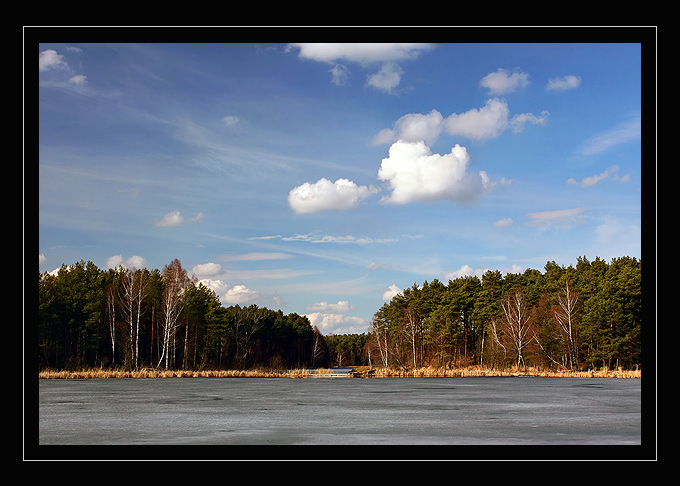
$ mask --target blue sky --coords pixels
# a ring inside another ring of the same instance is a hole
[[[216,291],[224,304],[258,305],[306,315],[324,333],[365,332],[375,311],[398,290],[436,278],[444,282],[462,275],[481,275],[488,269],[517,273],[531,267],[542,270],[547,260],[571,266],[579,255],[605,258],[641,255],[641,46],[632,44],[41,44],[39,48],[39,269],[44,272],[84,259],[104,269],[117,265],[160,268],[177,257],[186,269]]]

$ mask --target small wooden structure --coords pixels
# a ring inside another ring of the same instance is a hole
[[[319,378],[372,378],[376,370],[368,366],[350,367],[341,368],[319,369],[309,370],[308,377]]]
[[[366,366],[357,367],[352,369],[349,373],[355,378],[370,378],[374,376],[376,370],[370,367]]]

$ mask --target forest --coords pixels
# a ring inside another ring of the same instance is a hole
[[[563,267],[548,261],[543,272],[532,269],[516,274],[489,270],[481,277],[461,277],[444,284],[437,279],[407,288],[375,312],[367,334],[322,335],[305,316],[254,306],[223,306],[214,291],[194,279],[176,258],[161,270],[115,268],[102,271],[90,261],[64,265],[56,272],[39,273],[38,342],[39,369],[119,368],[124,369],[156,368],[191,370],[250,369],[282,369],[364,365],[400,369],[411,369],[425,366],[447,368],[476,365],[491,368],[534,366],[547,369],[639,368],[641,364],[641,260],[629,257],[615,258],[609,263],[597,257],[592,262],[578,256],[576,266]]]

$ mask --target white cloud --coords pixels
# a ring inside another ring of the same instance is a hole
[[[312,326],[317,327],[322,334],[326,335],[331,333],[336,334],[346,334],[363,333],[367,331],[369,321],[364,318],[333,313],[314,312],[305,315],[309,320]]]
[[[203,279],[198,282],[214,290],[223,305],[240,305],[257,303],[260,296],[260,292],[250,289],[244,285],[238,285],[230,286],[220,279]]]
[[[392,284],[383,292],[382,299],[384,301],[389,301],[394,297],[402,292],[402,289],[393,284]]]
[[[306,309],[308,312],[325,313],[330,313],[339,314],[346,313],[353,309],[353,308],[349,303],[349,301],[338,301],[336,304],[328,303],[324,301],[308,305]]]
[[[414,113],[405,115],[395,122],[393,129],[383,129],[373,137],[372,144],[377,145],[402,140],[412,142],[423,141],[430,146],[435,142],[443,131],[453,136],[462,136],[475,141],[496,138],[509,128],[515,133],[521,133],[527,123],[542,125],[546,123],[549,113],[544,110],[539,116],[529,113],[515,114],[511,119],[509,107],[505,101],[497,98],[491,98],[479,109],[474,108],[460,114],[454,113],[445,118],[436,109],[427,114],[420,114]]]
[[[500,68],[495,72],[487,75],[479,82],[480,86],[487,88],[492,95],[504,95],[516,91],[517,89],[526,87],[529,83],[529,75],[518,69],[510,70]]]
[[[551,91],[564,91],[574,89],[578,87],[581,82],[581,78],[577,76],[573,75],[568,75],[561,78],[550,78],[546,86],[546,90]]]
[[[350,74],[349,68],[337,61],[358,63],[363,66],[379,63],[381,67],[379,71],[368,76],[366,84],[375,88],[391,93],[399,85],[403,71],[396,61],[406,61],[416,59],[421,53],[431,49],[432,44],[412,43],[295,43],[287,45],[287,52],[299,48],[299,58],[334,64],[331,70],[333,83],[337,85],[346,85]]]
[[[388,181],[392,190],[392,195],[381,198],[381,202],[401,204],[417,201],[451,200],[465,203],[477,200],[493,187],[485,172],[481,171],[477,174],[467,174],[466,170],[469,163],[469,156],[466,149],[457,144],[452,148],[451,153],[443,155],[431,153],[430,149],[422,142],[412,143],[398,141],[389,148],[389,157],[383,159],[378,174],[379,180]]]
[[[174,210],[164,215],[162,219],[156,223],[156,226],[163,227],[175,227],[180,225],[184,223],[185,219],[179,210]],[[204,214],[201,212],[197,212],[193,217],[188,220],[191,222],[195,222],[204,219]]]
[[[221,296],[221,300],[225,303],[233,305],[238,304],[256,303],[259,297],[259,292],[250,289],[244,285],[235,285],[224,294]]]
[[[190,218],[190,221],[193,222],[199,221],[205,218],[203,212],[198,212],[194,217]]]
[[[470,266],[464,263],[459,269],[449,273],[445,274],[444,279],[447,280],[454,280],[461,277],[470,276],[476,276],[480,279],[488,270],[487,268],[481,269],[474,269]]]
[[[146,268],[147,264],[147,260],[140,256],[134,255],[126,259],[120,254],[107,258],[106,263],[106,269],[119,268],[117,267],[122,266],[128,269],[141,269]]]
[[[83,75],[76,75],[70,78],[69,78],[68,82],[73,85],[79,87],[85,86],[87,83],[87,77]]]
[[[424,141],[429,147],[433,144],[439,136],[443,127],[444,119],[440,112],[433,110],[429,113],[424,115],[415,113],[402,116],[395,124],[395,129],[390,131],[393,137],[402,140],[409,142],[413,142]],[[386,131],[383,136],[387,135]]]
[[[165,214],[161,220],[157,224],[157,226],[166,227],[172,227],[179,226],[184,220],[184,219],[179,210],[174,210],[169,213]]]
[[[332,75],[332,80],[333,84],[340,86],[344,86],[348,84],[350,73],[349,69],[345,66],[341,64],[336,64],[330,71]]]
[[[579,182],[572,178],[567,179],[567,183],[581,186],[582,187],[591,187],[606,179],[610,179],[622,182],[626,182],[630,180],[630,173],[620,177],[617,174],[619,169],[619,165],[612,165],[603,172],[596,175],[585,177]]]
[[[400,66],[392,62],[385,62],[378,72],[367,77],[367,85],[386,92],[391,93],[393,89],[399,85],[403,71]]]
[[[42,253],[40,253],[39,256],[39,264],[42,264],[46,262],[47,260],[46,256]]]
[[[382,62],[414,59],[423,52],[432,48],[431,44],[415,43],[294,43],[288,45],[288,50],[295,48],[299,49],[299,57],[322,62],[332,62],[340,60],[362,63]]]
[[[504,218],[494,222],[492,226],[499,227],[505,227],[509,226],[513,224],[513,219],[509,217],[508,218]]]
[[[529,213],[525,216],[531,220],[526,223],[529,226],[547,227],[545,226],[571,226],[572,224],[585,222],[580,216],[583,211],[585,211],[585,208],[572,208],[574,209],[569,209]]]
[[[199,277],[205,277],[214,276],[218,274],[223,270],[220,264],[211,262],[195,265],[191,272]]]
[[[288,199],[289,206],[298,214],[304,214],[327,210],[345,210],[357,207],[360,201],[368,196],[377,192],[376,188],[356,185],[353,181],[340,178],[333,183],[327,179],[323,178],[313,184],[308,182],[294,188],[289,192]]]
[[[52,69],[69,69],[68,64],[63,60],[64,56],[59,54],[55,50],[49,49],[44,51],[39,54],[39,71],[46,71]]]
[[[492,98],[487,101],[485,106],[479,109],[473,109],[461,114],[452,114],[446,119],[445,126],[448,133],[454,135],[461,135],[473,140],[478,140],[498,137],[508,126],[509,109],[506,102],[496,98]]]
[[[524,128],[527,123],[531,123],[535,125],[545,125],[548,119],[549,112],[545,110],[541,112],[541,116],[537,116],[533,114],[529,113],[518,114],[512,117],[510,121],[510,125],[512,129],[515,134],[520,133],[524,130]]]
[[[521,266],[517,264],[513,264],[509,267],[505,267],[502,272],[505,274],[511,273],[509,274],[521,274],[525,271],[524,267]]]

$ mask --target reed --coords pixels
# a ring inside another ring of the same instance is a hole
[[[236,377],[304,378],[330,373],[332,370],[324,369],[311,370],[305,369],[281,370],[257,369],[243,370],[170,370],[151,368],[133,370],[93,368],[72,371],[47,369],[39,371],[39,379],[98,379],[121,378],[188,378],[217,377],[221,378]],[[376,378],[397,377],[478,377],[487,376],[496,377],[519,376],[562,377],[600,378],[618,378],[641,379],[641,369],[634,370],[612,369],[604,368],[596,370],[581,371],[559,370],[544,370],[532,367],[520,368],[495,369],[477,366],[466,367],[448,368],[426,367],[410,369],[377,368],[372,376]]]
[[[581,371],[561,370],[545,370],[532,367],[499,369],[476,366],[466,366],[468,367],[446,368],[425,367],[412,369],[405,369],[377,368],[374,377],[469,377],[488,376],[495,377],[518,376],[563,377],[606,378],[641,378],[641,370],[628,370],[618,369],[612,370],[605,368],[594,370]]]

